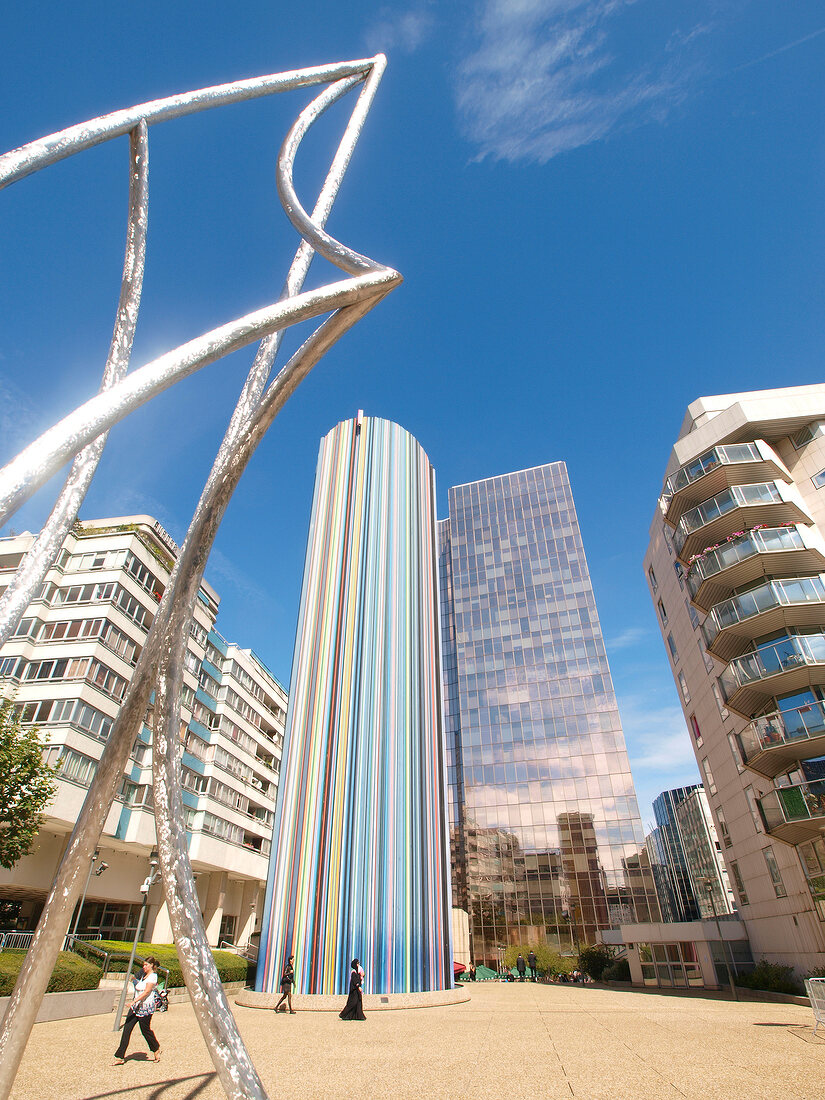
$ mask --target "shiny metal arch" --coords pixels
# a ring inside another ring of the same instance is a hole
[[[324,227],[386,65],[383,54],[373,58],[267,76],[199,90],[123,110],[69,128],[0,157],[0,189],[63,158],[123,134],[130,138],[130,198],[126,253],[115,327],[99,393],[51,428],[0,471],[0,524],[69,459],[73,465],[51,515],[0,603],[0,645],[13,633],[77,515],[111,426],[173,383],[256,339],[262,339],[217,455],[52,888],[0,1029],[0,1097],[8,1097],[45,989],[152,690],[156,693],[153,747],[153,777],[158,848],[165,897],[186,983],[206,1042],[227,1097],[264,1099],[267,1095],[240,1037],[215,968],[203,926],[188,854],[180,787],[179,704],[188,627],[212,543],[232,494],[256,447],[291,394],[330,346],[402,281],[398,272],[359,254],[327,234]],[[148,125],[230,103],[316,85],[329,85],[298,115],[279,152],[276,171],[278,195],[301,239],[279,301],[210,331],[133,372],[128,370],[142,287],[148,208]],[[363,85],[311,215],[299,201],[292,179],[295,155],[306,132],[322,113],[357,85]],[[283,333],[290,324],[327,315],[280,371],[270,378]],[[317,252],[350,276],[313,291],[301,292],[308,268]]]

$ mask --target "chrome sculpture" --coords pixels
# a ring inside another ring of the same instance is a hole
[[[112,426],[181,378],[263,337],[221,444],[52,888],[0,1029],[0,1098],[8,1097],[50,975],[150,697],[154,689],[153,782],[158,851],[167,906],[186,984],[216,1070],[228,1097],[263,1099],[267,1095],[237,1030],[206,939],[187,848],[180,780],[179,708],[188,628],[211,546],[228,503],[251,456],[285,402],[327,349],[402,281],[399,273],[350,249],[327,234],[324,227],[386,65],[385,56],[267,76],[204,89],[140,105],[71,127],[0,157],[0,189],[41,168],[114,137],[130,136],[130,197],[126,255],[114,331],[99,393],[60,421],[0,470],[0,525],[52,475],[71,460],[70,472],[47,523],[0,602],[0,645],[12,635],[75,519]],[[301,239],[278,302],[218,327],[135,370],[128,371],[142,288],[148,209],[148,126],[226,104],[320,84],[329,85],[298,115],[279,152],[276,171],[277,195]],[[363,85],[311,215],[296,196],[292,175],[296,151],[309,128],[330,106],[359,84]],[[293,324],[328,315],[270,381],[284,329]],[[301,291],[315,252],[329,260],[349,276],[313,291]]]

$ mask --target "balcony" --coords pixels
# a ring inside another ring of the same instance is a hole
[[[762,646],[731,661],[721,676],[720,681],[728,707],[744,717],[751,719],[770,705],[774,696],[789,693],[825,683],[825,631],[813,634],[795,635],[783,638],[770,645]]]
[[[772,836],[788,844],[795,845],[805,841],[819,838],[825,830],[825,779],[816,781],[778,788],[757,800],[766,831]]]
[[[667,521],[675,526],[685,511],[730,486],[772,480],[792,481],[789,472],[770,446],[760,439],[754,442],[718,446],[686,464],[668,478],[660,502],[660,507]]]
[[[755,638],[795,627],[825,627],[825,573],[817,576],[772,580],[746,592],[737,595],[714,606],[701,628],[708,651],[722,660],[729,661],[743,652]]]
[[[689,568],[687,582],[692,601],[697,607],[706,612],[716,604],[732,595],[734,590],[757,580],[762,576],[798,575],[808,573],[825,572],[825,544],[814,530],[804,526],[789,525],[785,526],[755,528],[736,536],[732,536],[724,543],[693,560]]]
[[[825,705],[819,701],[784,711],[776,711],[768,715],[759,717],[749,724],[740,735],[740,739],[745,763],[748,768],[768,778],[773,778],[787,771],[800,761],[825,754]]]
[[[774,526],[799,523],[813,523],[813,518],[806,509],[796,487],[779,481],[771,481],[755,484],[733,485],[683,514],[674,532],[673,541],[679,557],[685,565],[689,564],[692,556],[717,549],[719,542],[733,531],[752,528],[757,525]]]

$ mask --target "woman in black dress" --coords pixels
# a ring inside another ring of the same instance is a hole
[[[294,956],[290,955],[285,965],[280,983],[281,993],[281,998],[273,1010],[277,1013],[286,1000],[290,1014],[296,1014],[292,1006],[291,995],[292,989],[294,982]],[[287,1011],[286,1006],[283,1011]]]
[[[365,1020],[362,1004],[362,994],[361,990],[362,978],[359,968],[359,959],[352,959],[348,998],[343,1010],[339,1015],[342,1020]]]

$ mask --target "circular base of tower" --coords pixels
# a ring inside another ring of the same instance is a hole
[[[365,1012],[439,1007],[457,1004],[468,1001],[470,997],[466,988],[459,986],[455,989],[405,993],[383,994],[363,994],[363,1007]],[[292,994],[293,1009],[297,1012],[340,1012],[346,1000],[346,994],[334,995],[320,995]],[[261,993],[250,990],[241,990],[233,999],[238,1006],[272,1011],[280,999],[280,993]]]

